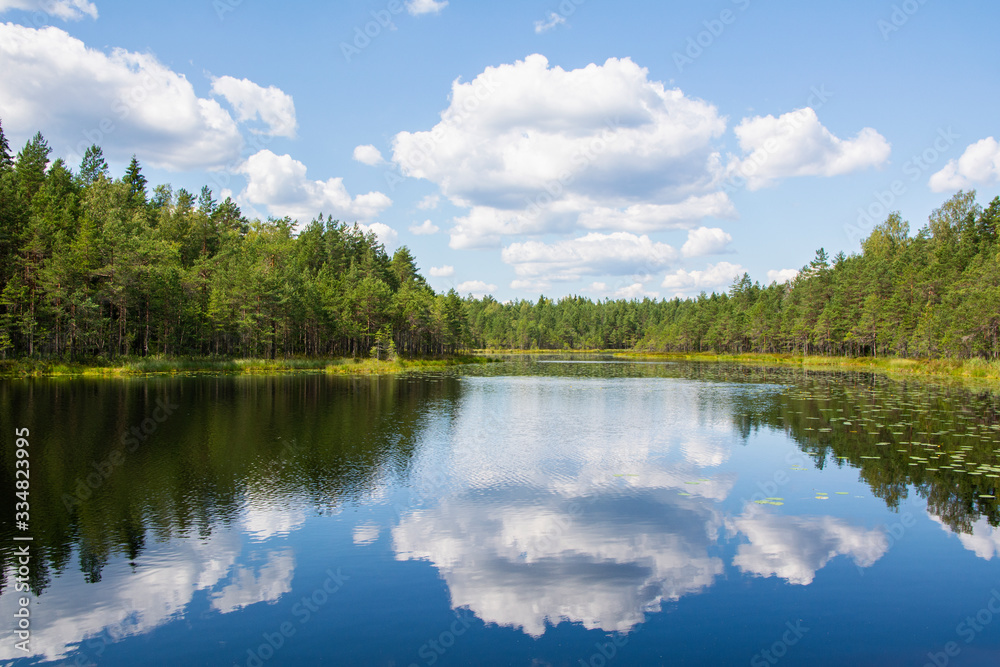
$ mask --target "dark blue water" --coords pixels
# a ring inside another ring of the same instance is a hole
[[[0,658],[17,664],[190,665],[1000,665],[1000,532],[993,486],[999,477],[997,400],[986,390],[897,382],[880,377],[682,364],[519,362],[446,374],[352,379],[314,375],[5,383],[3,431],[31,427],[34,561],[30,655],[15,649],[13,635],[5,633]],[[3,517],[5,578],[0,615],[11,628],[16,608],[12,515]],[[108,466],[125,433],[151,415],[159,399],[178,407],[136,447]],[[14,486],[10,440],[4,483]]]

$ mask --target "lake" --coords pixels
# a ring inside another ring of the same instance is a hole
[[[864,374],[702,363],[672,363],[541,356],[441,372],[384,377],[343,377],[320,374],[2,381],[3,489],[15,488],[14,429],[30,428],[30,528],[23,532],[15,526],[13,499],[0,524],[4,576],[0,610],[5,622],[0,660],[20,665],[593,665],[1000,665],[1000,536],[996,483],[1000,480],[1000,400],[987,390]],[[12,620],[19,609],[17,536],[30,535],[30,651],[15,649]]]

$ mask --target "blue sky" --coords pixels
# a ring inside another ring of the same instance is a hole
[[[926,1],[810,3],[754,0],[699,2],[510,1],[502,3],[426,0],[321,3],[250,0],[182,0],[166,5],[89,0],[0,0],[0,119],[15,151],[38,129],[74,168],[85,145],[101,144],[117,176],[135,152],[151,182],[233,196],[249,216],[290,215],[304,223],[321,212],[370,227],[391,249],[407,244],[434,287],[507,299],[580,294],[594,298],[691,295],[725,288],[739,272],[762,282],[787,278],[822,246],[830,253],[858,251],[858,241],[892,210],[900,210],[915,232],[934,208],[960,189],[977,188],[981,204],[1000,194],[998,7],[989,3]]]

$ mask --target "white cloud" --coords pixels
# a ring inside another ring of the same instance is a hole
[[[486,283],[480,280],[464,281],[455,287],[456,291],[461,295],[471,294],[475,297],[480,298],[497,290],[497,285]]]
[[[300,528],[305,522],[305,513],[302,508],[292,507],[280,507],[255,497],[248,504],[241,519],[243,530],[253,541],[265,541],[273,537],[286,535]]]
[[[384,162],[384,159],[380,151],[374,145],[360,145],[355,148],[353,152],[353,159],[366,165],[371,166],[375,166]]]
[[[722,173],[721,160],[711,143],[725,131],[725,121],[714,106],[648,79],[648,71],[624,57],[570,71],[550,66],[545,56],[536,54],[514,63],[487,68],[471,82],[454,81],[449,105],[437,126],[424,132],[398,132],[393,141],[393,160],[405,175],[434,182],[452,203],[469,210],[466,216],[457,218],[450,245],[454,248],[497,246],[506,235],[566,233],[580,229],[647,232],[695,225],[706,215],[733,215],[732,203],[718,188]]]
[[[620,288],[614,292],[614,298],[627,300],[640,299],[647,297],[655,299],[659,297],[659,292],[647,290],[644,284],[639,281],[634,284]]]
[[[267,563],[258,571],[246,566],[237,567],[231,576],[231,582],[221,590],[211,595],[212,608],[223,613],[230,613],[259,602],[275,602],[283,595],[291,591],[291,582],[295,565],[293,553],[289,548],[268,554]]]
[[[769,270],[767,273],[767,280],[769,285],[772,282],[784,283],[795,279],[799,275],[799,270],[795,269],[782,269],[780,270]]]
[[[378,524],[358,524],[353,530],[353,544],[361,546],[366,546],[376,542],[380,534],[381,530]]]
[[[951,191],[972,188],[976,185],[994,186],[1000,184],[1000,142],[991,136],[968,146],[961,156],[956,160],[950,160],[945,167],[931,176],[929,186],[934,192]]]
[[[688,239],[681,249],[684,257],[696,257],[726,252],[727,245],[732,242],[732,236],[719,228],[711,228],[702,227],[688,232]]]
[[[573,280],[584,274],[599,275],[623,275],[644,274],[663,269],[677,258],[677,251],[668,244],[651,241],[647,235],[639,236],[626,232],[603,234],[594,232],[579,238],[548,244],[536,241],[514,243],[502,250],[502,261],[513,266],[518,277],[541,277],[556,280]]]
[[[643,282],[636,282],[632,284],[615,289],[609,287],[606,282],[596,281],[589,285],[585,291],[594,294],[600,298],[607,297],[626,300],[641,299],[645,297],[656,298],[660,296],[659,292],[648,290]]]
[[[436,194],[432,194],[424,197],[417,203],[417,208],[423,210],[429,210],[436,209],[440,202],[440,196]]]
[[[370,232],[374,233],[380,242],[389,250],[394,249],[397,244],[399,235],[396,230],[381,222],[376,222],[371,224],[357,223],[358,228],[365,234]]]
[[[678,296],[683,296],[702,291],[711,291],[726,288],[731,284],[734,278],[744,273],[744,268],[740,265],[727,262],[721,262],[709,266],[704,270],[696,270],[688,271],[681,269],[665,277],[662,286],[672,291]]]
[[[841,519],[828,516],[813,517],[770,514],[757,505],[750,505],[742,515],[726,522],[732,531],[745,534],[750,542],[738,546],[733,562],[740,570],[764,577],[776,576],[796,585],[808,585],[813,581],[816,572],[837,555],[850,555],[858,567],[869,567],[885,554],[889,546],[885,533],[878,529],[868,530],[850,525]]]
[[[85,640],[102,635],[119,638],[141,636],[177,619],[188,607],[198,591],[213,589],[224,580],[235,564],[241,552],[240,535],[236,530],[216,530],[202,539],[172,539],[168,541],[152,541],[142,555],[142,565],[134,569],[125,558],[111,559],[101,572],[101,585],[88,584],[79,568],[68,568],[53,578],[44,595],[46,613],[32,617],[30,654],[15,649],[12,642],[0,644],[0,662],[40,655],[47,661],[61,661],[78,651]],[[0,611],[4,618],[12,617],[17,607],[17,597],[3,594],[0,598]]]
[[[454,267],[450,265],[444,265],[440,267],[431,267],[429,270],[429,274],[433,277],[450,277],[454,275],[455,271]]]
[[[516,279],[510,282],[510,287],[515,290],[541,293],[547,290],[551,287],[551,283],[546,280],[530,280]]]
[[[289,155],[278,156],[265,148],[249,158],[240,170],[247,176],[247,187],[240,196],[251,203],[265,205],[273,216],[288,216],[301,222],[307,221],[322,213],[344,221],[370,220],[392,204],[391,198],[378,191],[351,197],[344,186],[341,178],[331,178],[326,181],[315,181],[306,179],[306,166]]]
[[[566,18],[562,15],[555,12],[550,12],[549,17],[545,20],[539,20],[534,23],[534,29],[537,35],[548,31],[566,22]]]
[[[808,107],[775,117],[770,115],[761,117],[744,118],[734,130],[744,157],[732,159],[728,167],[731,177],[745,177],[749,189],[754,190],[774,184],[779,179],[797,176],[833,176],[883,164],[890,156],[890,143],[872,128],[864,128],[852,139],[845,140],[837,137],[821,124],[814,110]]]
[[[737,216],[735,208],[725,193],[717,192],[700,196],[693,195],[682,201],[674,204],[635,204],[623,209],[596,207],[581,212],[579,219],[579,226],[590,229],[610,229],[643,233],[676,228],[687,228],[707,217],[722,217],[729,218]]]
[[[92,143],[101,144],[109,158],[125,160],[135,152],[142,163],[173,170],[222,168],[239,160],[243,142],[235,120],[216,100],[199,98],[185,76],[169,69],[150,54],[114,49],[108,54],[91,48],[62,30],[52,27],[37,29],[7,23],[0,25],[0,111],[6,133],[29,136],[41,127],[56,152],[75,162]]]
[[[425,220],[424,222],[418,225],[412,225],[408,228],[410,232],[416,235],[431,235],[437,233],[441,229],[429,220]]]
[[[294,137],[297,129],[296,113],[292,97],[274,86],[265,88],[247,79],[237,79],[228,75],[212,79],[212,92],[226,99],[236,112],[238,120],[242,122],[258,119],[267,125],[268,129],[259,133],[273,136]]]
[[[98,19],[98,11],[95,4],[86,0],[0,0],[0,13],[12,9],[36,12],[43,12],[64,20],[82,20],[86,15],[94,19]]]
[[[968,533],[961,532],[957,533],[939,516],[929,513],[930,518],[936,522],[948,533],[957,535],[962,545],[966,550],[971,551],[978,557],[985,560],[991,560],[995,557],[1000,557],[1000,529],[990,526],[987,518],[981,517],[971,525]]]
[[[439,13],[449,4],[447,0],[409,0],[406,4],[406,9],[410,14],[415,16],[432,13]]]

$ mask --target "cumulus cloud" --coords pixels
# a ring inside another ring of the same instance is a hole
[[[397,245],[399,235],[397,231],[384,223],[376,222],[371,224],[357,223],[358,228],[365,234],[370,232],[375,234],[379,241],[389,250],[393,250]]]
[[[539,20],[534,23],[534,29],[537,35],[549,31],[566,22],[566,18],[562,15],[555,12],[551,12],[546,20]]]
[[[707,215],[732,215],[732,204],[717,187],[722,174],[721,160],[711,143],[725,131],[725,122],[715,107],[648,78],[648,71],[626,57],[569,71],[551,66],[544,56],[535,54],[515,63],[489,67],[470,82],[454,81],[449,105],[437,126],[422,132],[400,132],[393,138],[393,160],[405,175],[434,182],[452,203],[468,210],[456,220],[451,239],[452,248],[497,247],[505,235],[570,233],[578,229],[647,232],[694,225]]]
[[[241,523],[244,531],[253,541],[265,541],[273,537],[287,535],[302,526],[305,521],[305,513],[302,508],[284,507],[279,507],[261,500],[252,500],[248,505],[241,519]]]
[[[614,291],[613,298],[618,299],[629,300],[647,298],[658,298],[660,292],[648,290],[643,282],[637,282],[630,285],[622,287]]]
[[[981,517],[971,526],[969,533],[955,533],[944,521],[940,516],[929,514],[930,518],[940,525],[946,532],[957,535],[962,545],[966,550],[971,551],[978,557],[987,560],[992,560],[995,556],[1000,558],[1000,530],[991,526],[986,518]]]
[[[438,13],[442,11],[449,4],[447,0],[409,0],[405,5],[408,12],[412,15],[416,16],[425,14]]]
[[[470,378],[449,429],[454,445],[443,460],[426,449],[414,462],[412,483],[439,490],[439,504],[404,515],[391,534],[397,560],[427,560],[439,570],[454,608],[466,607],[486,622],[516,628],[536,637],[563,620],[610,632],[628,632],[667,602],[707,590],[726,570],[717,545],[726,524],[719,503],[730,494],[737,477],[717,470],[702,473],[701,465],[720,465],[732,451],[731,415],[746,387],[719,386],[707,401],[704,388],[682,383],[651,384],[640,378],[594,378],[578,386],[576,400],[568,404],[557,389],[565,380],[545,377]],[[552,439],[553,418],[563,427],[587,423],[572,439]],[[680,418],[700,424],[697,429],[678,428]],[[438,471],[443,466],[450,470],[443,487]],[[505,427],[515,415],[520,428]],[[691,479],[712,478],[691,486]]]
[[[202,539],[177,539],[152,543],[143,554],[143,565],[136,570],[124,559],[112,559],[102,571],[101,585],[86,584],[84,573],[72,567],[53,579],[44,596],[47,612],[32,617],[30,654],[17,650],[11,641],[0,644],[0,660],[6,661],[35,656],[51,661],[62,661],[75,652],[85,640],[102,635],[119,638],[142,636],[178,618],[188,607],[198,592],[216,588],[234,567],[241,552],[240,535],[236,530],[216,530]],[[0,598],[0,613],[11,618],[17,609],[17,597],[3,594]]]
[[[956,160],[950,160],[945,167],[931,176],[929,186],[934,192],[951,191],[974,188],[976,185],[993,186],[1000,184],[1000,142],[991,136],[968,146],[961,156]]]
[[[293,138],[296,132],[297,122],[293,98],[273,85],[265,88],[247,79],[237,79],[228,75],[212,79],[212,92],[226,99],[236,112],[239,121],[261,120],[267,127],[267,131],[256,131],[262,134]]]
[[[732,236],[719,228],[711,228],[702,227],[689,231],[687,240],[682,249],[683,257],[696,257],[726,252],[727,247],[732,241]]]
[[[704,270],[694,270],[690,271],[679,269],[665,277],[662,286],[672,291],[678,296],[684,296],[702,291],[709,291],[724,289],[730,285],[734,279],[744,273],[744,268],[740,265],[727,262],[721,262],[709,266]]]
[[[645,612],[658,611],[664,602],[700,592],[711,585],[724,571],[722,559],[708,553],[721,522],[716,513],[698,501],[661,497],[602,497],[587,505],[588,512],[572,513],[570,500],[525,488],[491,489],[447,499],[434,509],[408,515],[392,531],[397,560],[427,560],[435,565],[448,585],[453,606],[467,607],[487,623],[516,628],[535,638],[563,620],[608,632],[627,632],[643,621]],[[589,501],[575,499],[580,507]],[[637,509],[644,520],[635,520]]]
[[[536,241],[514,243],[502,250],[502,261],[513,266],[518,277],[543,277],[556,280],[574,280],[585,274],[596,275],[623,275],[644,274],[663,269],[677,258],[677,251],[668,244],[652,241],[647,235],[639,236],[626,232],[603,234],[594,232],[579,238],[548,244]]]
[[[369,166],[375,166],[384,162],[384,159],[380,151],[374,145],[360,145],[355,148],[353,152],[353,159]]]
[[[80,158],[93,142],[101,145],[109,157],[125,160],[133,153],[140,155],[143,163],[174,170],[222,168],[239,160],[243,142],[235,119],[214,99],[198,98],[189,80],[160,63],[153,55],[114,49],[108,54],[91,48],[57,27],[35,29],[9,23],[0,26],[0,112],[6,133],[29,136],[41,127],[54,149],[72,161]]]
[[[424,222],[418,225],[412,225],[408,228],[410,232],[416,235],[431,235],[437,233],[441,229],[436,225],[435,225],[429,220],[425,220]]]
[[[883,164],[890,156],[890,143],[873,128],[863,128],[853,139],[840,139],[823,126],[812,108],[807,107],[775,117],[770,115],[743,119],[734,130],[743,154],[742,158],[733,158],[728,166],[730,176],[745,178],[749,189],[754,190],[774,184],[780,179],[797,176],[833,176]]]
[[[391,199],[383,193],[375,191],[351,197],[340,178],[331,178],[326,181],[309,180],[306,176],[306,166],[289,155],[278,156],[269,150],[264,149],[250,157],[241,168],[247,179],[247,185],[240,197],[251,203],[266,206],[273,216],[287,216],[300,221],[307,221],[322,213],[344,220],[370,220],[392,204]]]
[[[459,293],[463,295],[467,294],[471,294],[475,297],[480,298],[497,290],[497,285],[493,284],[489,284],[480,280],[464,281],[457,285],[455,289]]]
[[[440,202],[440,196],[436,194],[432,194],[424,197],[417,203],[417,208],[423,210],[429,210],[436,209]]]
[[[244,566],[236,568],[231,577],[231,582],[219,591],[210,596],[212,608],[223,613],[229,613],[257,603],[277,601],[282,595],[291,591],[291,581],[295,565],[293,553],[289,548],[268,554],[267,563],[258,571]]]
[[[510,282],[510,287],[515,290],[541,293],[551,288],[551,282],[543,279],[535,280],[516,279]]]
[[[431,267],[429,270],[429,274],[433,277],[450,277],[454,275],[455,271],[454,267],[450,265],[444,265],[440,267]]]
[[[592,229],[612,229],[642,233],[654,232],[658,230],[689,227],[707,217],[731,218],[736,216],[736,209],[725,193],[716,192],[700,196],[692,196],[676,204],[635,204],[623,209],[603,207],[584,208],[579,217],[578,222],[581,227]]]
[[[767,273],[767,280],[769,285],[772,282],[784,283],[795,279],[799,275],[799,270],[795,269],[781,269],[779,270],[769,270]]]
[[[93,19],[98,19],[98,11],[95,4],[86,0],[0,0],[0,13],[13,9],[35,12],[43,12],[63,20],[80,20],[87,16]]]
[[[878,529],[869,530],[849,525],[843,520],[828,516],[814,517],[778,515],[769,513],[756,505],[750,505],[742,515],[728,522],[729,529],[745,534],[750,543],[738,546],[733,562],[741,571],[765,577],[776,576],[796,585],[808,585],[813,581],[816,572],[838,555],[849,555],[859,567],[869,567],[885,554],[889,546],[885,533]]]

